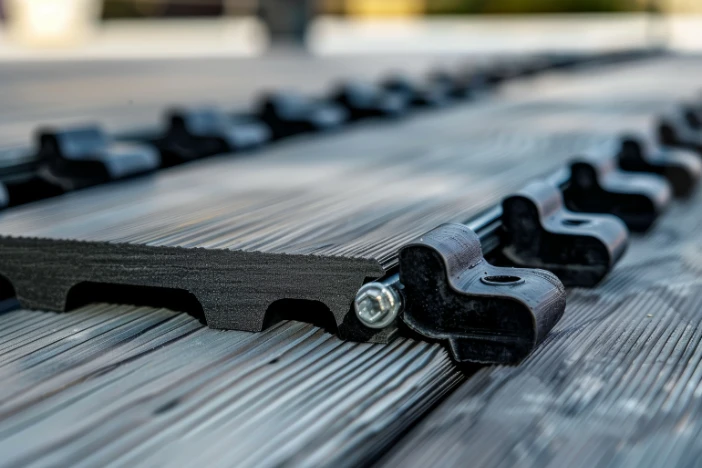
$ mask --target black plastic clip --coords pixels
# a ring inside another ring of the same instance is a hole
[[[335,103],[311,98],[292,92],[275,92],[264,96],[261,101],[258,114],[259,118],[271,128],[274,138],[281,138],[301,133],[332,130],[338,128],[349,119],[349,112],[343,107]]]
[[[436,69],[430,72],[428,76],[428,82],[433,86],[443,87],[444,91],[449,97],[461,100],[474,98],[484,94],[488,91],[491,86],[488,82],[488,78],[485,72],[473,66],[452,73],[443,69]]]
[[[536,74],[540,71],[535,61],[533,63],[530,59],[516,60],[512,59],[510,60],[504,60],[493,63],[490,67],[485,68],[488,83],[493,87],[520,78],[532,76]]]
[[[629,134],[623,136],[621,140],[621,147],[618,157],[619,168],[625,171],[654,173],[664,176],[669,182],[676,197],[687,197],[693,192],[702,174],[702,160],[691,151],[685,149],[660,147],[644,135],[638,134]]]
[[[0,208],[2,208],[6,207],[9,203],[10,202],[9,197],[9,193],[4,183],[0,182]]]
[[[521,64],[521,77],[532,77],[537,75],[554,69],[553,61],[548,56],[542,55],[537,55],[525,58]]]
[[[575,159],[570,166],[571,174],[569,183],[563,192],[565,203],[568,209],[576,212],[613,214],[622,219],[631,231],[642,232],[650,228],[658,217],[668,206],[672,197],[671,188],[666,179],[657,175],[626,172],[616,169],[614,157],[588,156]]]
[[[448,340],[454,358],[460,362],[473,362],[497,364],[514,364],[527,356],[543,339],[564,313],[566,297],[564,288],[556,276],[546,271],[492,266],[483,258],[480,241],[477,235],[464,224],[444,224],[401,249],[399,253],[400,279],[404,287],[405,307],[402,319],[409,328],[430,339]]]
[[[512,264],[521,267],[546,269],[557,275],[564,285],[590,287],[601,281],[625,252],[628,241],[628,229],[617,216],[573,213],[564,209],[561,190],[545,182],[534,182],[517,193],[503,200],[502,223],[505,235],[504,257]]]
[[[390,92],[373,84],[363,82],[351,81],[342,84],[333,92],[331,98],[338,103],[348,109],[351,119],[355,120],[370,117],[398,117],[405,114],[408,108],[408,102],[401,94]]]
[[[156,148],[146,144],[121,142],[113,142],[97,125],[59,129],[44,129],[38,133],[39,147],[39,157],[42,162],[39,171],[40,175],[66,190],[70,190],[124,178],[153,171],[160,166],[161,159]]]
[[[688,101],[689,102],[684,102],[679,105],[672,114],[677,122],[687,127],[696,131],[702,131],[702,107],[699,103]]]
[[[662,144],[673,147],[677,147],[691,150],[702,156],[702,127],[699,116],[691,106],[682,106],[674,111],[666,114],[659,119],[658,130],[660,140]]]
[[[433,86],[439,86],[444,88],[449,97],[459,99],[463,99],[471,97],[471,90],[467,82],[462,75],[458,74],[454,75],[447,71],[442,69],[437,69],[430,72],[428,76],[428,81]]]
[[[457,90],[453,93],[459,93],[459,97],[474,98],[482,96],[488,93],[493,87],[485,70],[472,65],[462,69],[457,75],[456,80],[456,86]]]
[[[584,57],[566,53],[551,53],[544,56],[548,63],[548,70],[569,70],[576,67],[582,63],[583,58]]]
[[[243,150],[259,146],[269,140],[271,136],[271,131],[265,124],[250,117],[232,117],[215,108],[209,107],[176,109],[169,112],[167,117],[168,127],[163,137],[159,142],[159,146],[163,153],[165,165],[170,165],[212,155]]]
[[[435,80],[431,80],[424,85],[416,84],[406,76],[397,74],[388,78],[383,83],[384,88],[403,97],[407,102],[415,106],[424,107],[440,107],[449,103],[450,99],[450,90],[445,83]]]
[[[13,206],[41,199],[59,195],[64,192],[61,188],[39,176],[39,170],[41,163],[37,149],[25,147],[13,147],[0,150],[0,180],[6,190],[1,205]]]

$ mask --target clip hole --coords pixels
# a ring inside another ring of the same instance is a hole
[[[481,278],[481,281],[486,284],[497,285],[503,285],[518,284],[524,282],[522,278],[517,276],[501,275],[494,276],[486,276]]]
[[[563,221],[562,219],[562,224],[566,226],[580,226],[585,225],[590,223],[590,221],[585,219],[564,219]]]

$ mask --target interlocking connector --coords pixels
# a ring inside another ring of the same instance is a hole
[[[517,193],[503,200],[502,206],[503,210],[502,221],[505,239],[502,253],[511,264],[521,267],[546,269],[557,275],[564,285],[590,287],[600,282],[609,272],[626,250],[629,233],[624,223],[617,216],[573,213],[564,208],[561,191],[553,185],[539,181],[528,185]]]
[[[564,288],[556,276],[547,271],[493,266],[483,258],[480,241],[477,235],[464,224],[445,224],[431,231],[401,249],[399,254],[400,278],[404,286],[405,306],[401,319],[408,327],[426,338],[448,341],[453,356],[457,361],[497,364],[515,364],[532,352],[562,316],[565,308],[566,296]]]

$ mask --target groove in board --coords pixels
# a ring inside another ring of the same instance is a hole
[[[286,463],[352,466],[377,456],[410,424],[463,378],[440,345],[398,339],[387,345],[345,343],[311,325],[285,321],[262,334],[208,329],[189,315],[156,308],[94,304],[67,314],[18,310],[0,316],[0,330],[11,324],[26,333],[0,337],[0,380],[0,450],[3,454],[0,466],[93,465],[151,466],[178,463],[217,465],[276,466]]]

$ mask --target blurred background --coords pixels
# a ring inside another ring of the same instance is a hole
[[[161,126],[165,106],[215,104],[228,109],[252,110],[263,91],[289,89],[318,96],[336,83],[352,78],[376,82],[395,70],[417,79],[431,69],[457,70],[469,63],[544,53],[588,53],[665,45],[684,53],[702,51],[702,2],[693,0],[95,0],[0,0],[0,146],[27,146],[38,124],[64,125],[98,121],[111,131],[118,132]]]
[[[603,49],[638,45],[643,42],[664,40],[676,49],[702,50],[702,35],[696,34],[702,24],[702,3],[698,0],[135,0],[0,0],[0,59],[145,57],[174,56],[248,56],[261,54],[277,46],[296,47],[317,54],[364,53],[506,51]]]

